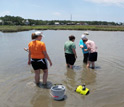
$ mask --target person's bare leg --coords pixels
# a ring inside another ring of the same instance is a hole
[[[92,69],[96,68],[95,67],[95,62],[92,62]]]
[[[87,68],[91,67],[90,66],[90,61],[88,61],[87,64]]]
[[[68,67],[70,67],[70,65],[68,64],[65,65]]]
[[[46,84],[47,83],[48,73],[48,69],[42,71],[44,72],[43,75],[43,84]]]
[[[71,69],[73,69],[73,65],[69,65]]]
[[[40,69],[36,70],[35,71],[35,82],[37,85],[40,81]]]

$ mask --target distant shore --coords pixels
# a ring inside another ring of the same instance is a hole
[[[22,31],[37,30],[84,30],[99,31],[124,31],[124,26],[112,26],[98,25],[49,25],[35,26],[11,26],[1,25],[0,27],[0,31],[3,32],[17,32]]]

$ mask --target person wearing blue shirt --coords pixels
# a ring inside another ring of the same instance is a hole
[[[84,33],[81,37],[81,39],[79,43],[79,45],[82,50],[83,56],[84,56],[83,61],[83,62],[87,64],[88,59],[89,55],[89,53],[90,52],[86,51],[83,50],[87,49],[86,43],[85,45],[82,39],[86,37],[87,34],[88,36],[88,33]]]

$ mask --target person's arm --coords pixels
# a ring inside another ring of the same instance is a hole
[[[86,43],[87,49],[84,49],[84,51],[90,51],[91,50],[90,45],[90,43]]]
[[[50,66],[52,66],[51,58],[50,60],[48,53],[47,55],[47,51],[43,51],[44,56],[45,54],[45,58],[47,58],[48,62],[49,60]]]
[[[25,51],[29,52],[29,49],[28,48],[24,48]]]
[[[29,50],[28,57],[28,65],[32,64],[31,63],[31,52]]]
[[[65,49],[64,47],[64,51],[65,53]]]
[[[84,48],[84,46],[82,45],[80,45],[80,48]]]
[[[72,49],[72,50],[75,56],[76,59],[77,57],[77,56],[75,48]]]
[[[66,50],[66,45],[64,43],[64,53]]]
[[[82,39],[81,41],[80,39],[79,46],[81,49],[84,48],[83,43]]]
[[[52,63],[50,59],[48,54],[47,53],[46,47],[44,42],[42,45],[42,51],[45,57],[46,59],[47,57],[48,62],[49,60],[50,66],[52,66]]]
[[[84,49],[84,51],[88,51],[88,49]]]

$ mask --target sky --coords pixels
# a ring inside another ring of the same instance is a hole
[[[45,20],[70,20],[72,19],[74,21],[100,21],[119,22],[124,22],[124,0],[0,0],[0,17],[2,16],[9,15],[14,16],[18,16],[22,17],[26,19]]]

